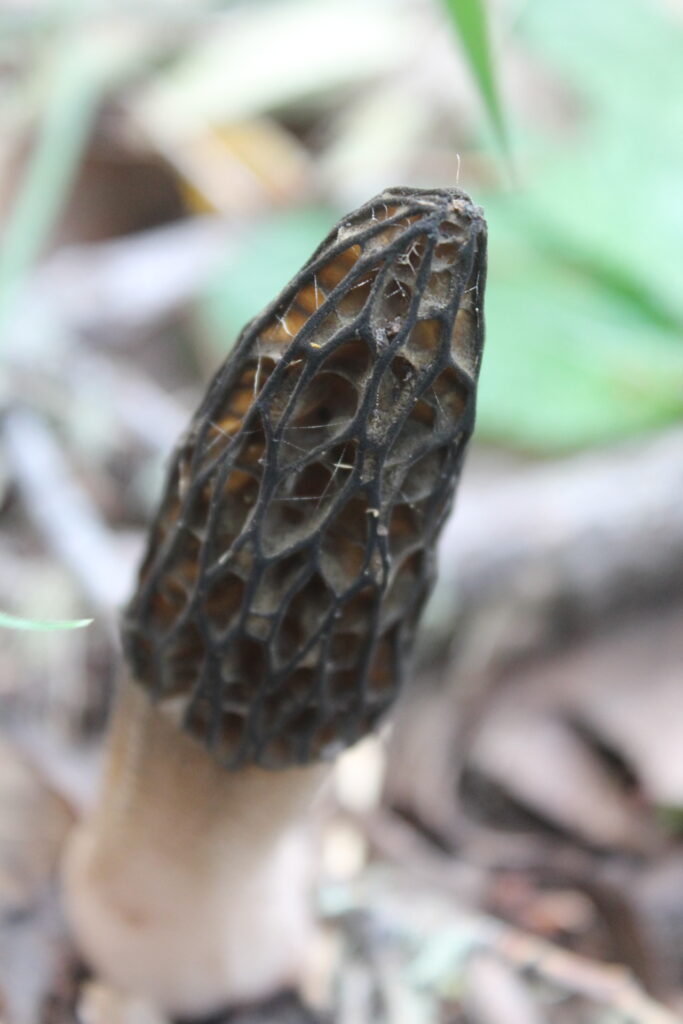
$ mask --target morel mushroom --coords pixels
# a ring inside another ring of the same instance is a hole
[[[124,618],[124,638],[130,670],[114,717],[101,802],[70,843],[65,872],[66,907],[84,955],[103,977],[176,1013],[200,1014],[231,1003],[261,998],[297,978],[311,926],[306,816],[336,754],[375,727],[397,695],[420,613],[433,580],[436,539],[451,502],[473,421],[476,383],[482,348],[486,229],[481,213],[459,189],[421,191],[394,187],[342,220],[273,304],[248,325],[217,375],[176,452],[135,595]]]

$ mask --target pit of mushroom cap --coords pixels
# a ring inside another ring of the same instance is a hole
[[[316,461],[294,470],[282,478],[272,495],[265,513],[261,530],[261,546],[264,554],[269,558],[287,551],[318,531],[322,523],[326,521],[331,507],[336,500],[349,468],[339,468],[339,462],[328,464],[328,458],[323,461]],[[341,452],[347,451],[348,445],[341,445]],[[344,467],[352,465],[343,462]]]
[[[275,640],[275,659],[281,664],[287,664],[300,653],[314,634],[318,633],[332,608],[334,596],[320,574],[314,571],[291,598],[282,618]]]
[[[356,411],[359,396],[356,386],[347,377],[323,368],[303,388],[297,399],[286,429],[282,435],[283,443],[298,448],[299,453],[309,451],[339,435],[348,426]]]

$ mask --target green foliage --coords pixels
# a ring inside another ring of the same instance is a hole
[[[664,805],[656,808],[656,816],[661,826],[669,835],[678,837],[683,835],[683,808],[679,806]]]
[[[58,631],[77,629],[89,626],[94,619],[66,620],[36,620],[19,617],[0,611],[0,628],[4,628],[23,631],[35,631],[39,632]]]
[[[615,19],[612,5],[548,0],[527,5],[517,28],[519,41],[566,95],[565,105],[573,107],[574,126],[554,136],[528,125],[516,125],[515,146],[527,165],[524,194],[480,196],[489,218],[491,247],[487,310],[488,338],[482,378],[479,418],[480,435],[510,445],[550,453],[653,429],[683,417],[683,292],[679,270],[683,262],[683,207],[679,196],[683,170],[683,116],[679,100],[683,87],[683,33],[679,22],[643,0],[624,0]]]
[[[465,54],[475,79],[500,149],[506,154],[508,151],[508,137],[503,109],[496,81],[495,64],[490,45],[486,7],[484,0],[442,0],[447,12],[453,21]]]

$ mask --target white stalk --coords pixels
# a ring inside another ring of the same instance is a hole
[[[310,808],[332,769],[320,764],[274,771],[253,767],[227,772],[194,740],[177,729],[133,682],[124,683],[114,718],[100,800],[93,814],[76,830],[68,846],[63,872],[66,912],[83,955],[103,979],[124,990],[146,997],[170,1013],[199,1016],[233,1003],[261,999],[298,979],[311,935],[311,836],[308,821]]]

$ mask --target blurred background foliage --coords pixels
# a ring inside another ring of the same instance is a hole
[[[353,879],[378,861],[412,865],[436,887],[430,899],[448,916],[453,898],[583,955],[533,992],[550,1023],[672,1020],[660,1012],[619,1013],[620,991],[593,969],[602,961],[621,961],[657,997],[683,1008],[683,892],[682,520],[683,442],[683,0],[23,0],[1,0],[0,25],[0,1016],[10,1020],[14,988],[35,1007],[56,985],[48,967],[56,947],[34,910],[48,889],[6,893],[17,863],[16,827],[23,822],[25,849],[40,852],[42,812],[15,789],[2,743],[8,738],[35,770],[35,788],[75,816],[93,792],[93,766],[121,661],[117,645],[119,609],[128,598],[167,458],[209,380],[247,320],[273,299],[340,216],[390,185],[461,185],[484,207],[491,229],[486,339],[475,438],[454,517],[445,525],[437,588],[425,616],[421,647],[387,750],[372,739],[352,773],[323,877]],[[351,935],[340,979],[367,975],[368,1013],[347,1013],[342,1020],[375,1021],[376,985],[390,988],[384,1020],[511,1022],[510,1009],[445,1016],[433,1004],[406,1017],[406,1001],[421,997],[407,968],[422,940],[409,921],[394,974],[382,960],[383,912],[357,936],[350,915],[337,929]],[[501,980],[456,966],[441,1002],[452,1008],[469,986],[488,998]],[[545,959],[514,934],[518,956],[504,984],[527,985],[530,966]],[[384,891],[411,917],[417,903],[391,878]],[[455,922],[460,949],[471,949],[469,926]],[[37,956],[16,931],[35,929]],[[525,1024],[541,1019],[526,995]]]
[[[135,204],[148,227],[156,188],[159,220],[217,211],[236,225],[224,259],[202,289],[198,315],[217,357],[225,353],[241,326],[282,286],[344,209],[390,184],[461,184],[487,209],[491,239],[487,353],[483,372],[478,426],[480,438],[531,452],[554,453],[653,428],[683,415],[683,290],[681,286],[683,140],[681,6],[665,0],[633,0],[596,4],[588,0],[510,0],[490,5],[490,48],[482,6],[469,0],[350,0],[274,0],[245,3],[169,3],[142,4],[72,3],[5,4],[2,13],[2,128],[7,218],[0,270],[0,327],[18,282],[50,238],[68,240],[121,233],[134,226]],[[132,204],[132,212],[100,211],[89,225],[87,166],[93,146],[115,163],[126,158],[158,165],[141,195],[126,195],[124,178],[99,181],[111,207]],[[26,160],[21,188],[11,186],[16,161]]]

